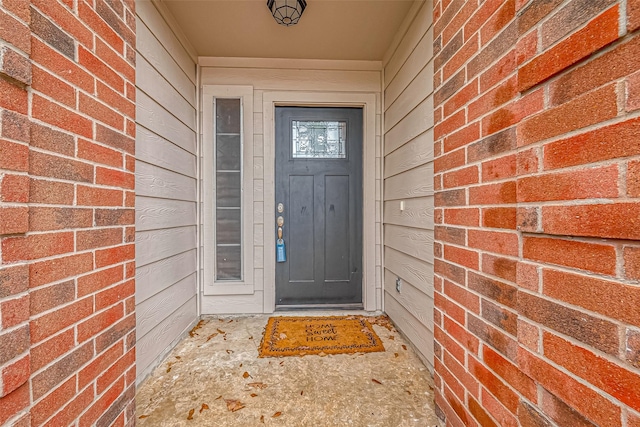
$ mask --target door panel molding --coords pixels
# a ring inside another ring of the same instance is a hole
[[[382,291],[376,288],[376,127],[376,94],[372,93],[316,92],[296,92],[264,91],[263,98],[264,151],[264,224],[275,224],[275,106],[318,107],[361,107],[363,111],[363,147],[362,151],[363,171],[363,276],[362,280],[363,303],[365,311],[374,311],[384,309],[376,306],[381,297],[376,294]],[[264,237],[264,313],[271,313],[275,311],[275,233],[267,232]]]

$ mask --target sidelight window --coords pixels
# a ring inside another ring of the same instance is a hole
[[[242,127],[242,111],[241,100],[236,98],[214,98],[215,121],[214,125],[215,145],[215,235],[215,272],[217,281],[231,280],[235,281],[242,280],[242,146],[243,142]]]
[[[262,163],[253,156],[256,144],[253,88],[249,86],[204,85],[202,89],[202,122],[201,158],[202,184],[201,225],[202,283],[204,295],[250,295],[254,293],[255,272],[254,267],[254,234],[262,224],[262,219],[254,212],[262,210],[261,199],[256,206],[254,199],[254,183],[261,183],[262,175],[254,173],[255,165]]]

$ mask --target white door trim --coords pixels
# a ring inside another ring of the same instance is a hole
[[[363,280],[363,303],[365,311],[376,311],[376,267],[376,175],[376,159],[375,155],[376,139],[376,95],[367,93],[324,92],[299,92],[265,91],[263,97],[264,151],[264,222],[265,226],[264,241],[264,313],[271,313],[275,312],[275,235],[273,231],[275,226],[275,125],[274,115],[276,106],[315,106],[338,107],[363,107]]]
[[[254,281],[253,232],[253,173],[254,103],[253,99],[254,91],[253,86],[238,86],[204,85],[202,91],[203,103],[202,110],[203,118],[206,123],[203,127],[202,148],[203,157],[202,162],[203,173],[202,178],[203,191],[202,196],[203,245],[201,250],[203,255],[203,283],[202,296],[221,295],[253,295],[255,291]],[[214,169],[215,150],[213,120],[215,114],[213,99],[229,97],[241,99],[242,123],[242,180],[241,184],[242,192],[242,257],[243,279],[236,281],[215,281],[215,251],[216,245],[214,228],[215,222],[215,182],[213,173]]]

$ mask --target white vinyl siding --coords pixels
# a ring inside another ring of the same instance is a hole
[[[423,359],[433,368],[434,359],[433,340],[434,335],[433,314],[434,301],[433,278],[434,207],[433,168],[433,54],[432,2],[427,0],[418,11],[408,17],[412,21],[395,49],[387,55],[389,59],[384,66],[384,211],[384,270],[385,310],[402,332],[411,340]],[[402,281],[399,293],[396,289],[396,281],[399,277]]]
[[[136,241],[137,382],[141,382],[184,335],[198,318],[197,295],[197,138],[196,64],[153,3],[139,0],[136,4],[137,19],[136,114]]]

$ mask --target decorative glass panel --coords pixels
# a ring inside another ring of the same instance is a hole
[[[346,130],[347,126],[346,122],[330,121],[292,121],[292,148],[293,158],[313,158],[336,159],[346,158]]]
[[[215,103],[215,149],[216,211],[215,233],[216,241],[216,280],[242,280],[242,202],[242,194],[241,183],[242,179],[241,162],[242,158],[241,111],[240,99],[234,98],[216,98]]]

